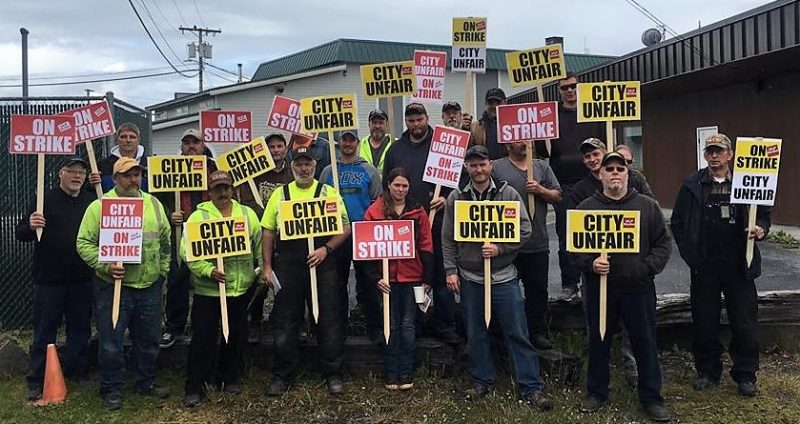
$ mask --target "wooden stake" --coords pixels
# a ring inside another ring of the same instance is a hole
[[[312,309],[312,313],[315,323],[318,323],[319,313],[318,290],[317,277],[316,268],[311,266],[309,270],[310,274],[311,293]],[[309,254],[315,250],[314,245],[314,238],[312,237],[307,238],[308,244],[308,248]]]
[[[44,200],[44,185],[45,163],[45,155],[41,153],[37,155],[37,196],[36,211],[41,214],[43,214]],[[43,229],[42,227],[37,227],[35,231],[37,237],[37,241],[41,241]]]
[[[119,315],[121,296],[121,287],[122,279],[114,279],[114,290],[112,302],[112,328],[115,329],[118,321]],[[117,261],[115,266],[123,266],[122,261]]]
[[[491,276],[491,258],[484,258],[484,315],[486,327],[488,328],[490,323],[491,317],[491,285],[492,281]],[[487,246],[490,244],[486,241],[483,246]]]
[[[599,300],[599,331],[601,340],[603,341],[606,333],[607,321],[607,274],[605,275],[600,275]],[[604,261],[608,259],[606,252],[602,252],[600,256]]]
[[[175,226],[175,241],[176,239],[175,247],[176,262],[179,266],[181,262],[180,251],[180,246],[182,233],[182,229],[181,225]],[[180,192],[176,191],[175,194],[175,211],[179,211],[181,209]]]
[[[264,207],[263,200],[257,187],[254,180],[252,179],[247,181],[252,194],[257,204],[263,209]]]
[[[218,283],[219,287],[219,296],[221,316],[221,323],[223,336],[226,343],[228,343],[229,337],[229,322],[227,305],[226,290],[226,283]],[[223,258],[219,257],[216,260],[216,265],[218,269],[221,273],[224,273],[224,267]]]
[[[465,94],[464,111],[474,116],[473,109],[474,111],[473,99],[474,95],[473,84],[473,75],[472,71],[467,71],[465,78]]]
[[[333,131],[328,131],[329,143],[328,142],[329,149],[329,153],[331,160],[331,167],[333,186],[336,191],[339,192],[338,168],[338,164],[337,162],[334,135]]]
[[[752,204],[749,205],[748,222],[748,237],[749,237],[749,231],[754,229],[756,225],[757,205]],[[750,267],[753,259],[755,238],[747,238],[746,257],[747,266]]]
[[[527,159],[527,176],[528,180],[534,180],[533,159],[533,141],[529,139],[526,143]],[[535,197],[533,193],[528,193],[528,206],[530,219],[532,223],[535,215]]]
[[[388,97],[390,98],[386,98],[387,102],[387,114],[389,118],[387,124],[387,131],[394,137],[395,132],[393,127],[394,119],[394,106],[393,97]]]
[[[543,90],[541,85],[539,85],[535,86],[535,88],[538,102],[543,102],[545,101],[543,95]],[[552,144],[550,139],[546,139],[545,142],[546,149],[548,157],[550,157],[552,148]]]
[[[613,121],[606,121],[606,136],[607,152],[613,152],[615,147],[614,136],[613,125]]]
[[[441,187],[440,183],[435,185],[434,193],[432,199],[432,200],[437,199],[440,197]],[[435,216],[438,209],[437,209],[430,211],[430,222],[431,228],[433,228]]]
[[[386,344],[388,345],[390,337],[390,297],[389,293],[383,293],[383,331],[385,339]],[[389,259],[383,259],[382,262],[383,280],[388,286],[389,282]]]
[[[85,145],[87,150],[87,154],[90,166],[90,171],[93,173],[98,172],[95,152],[93,146],[93,140],[86,140]],[[104,193],[103,193],[101,184],[99,183],[95,185],[96,194],[98,199],[102,198]]]

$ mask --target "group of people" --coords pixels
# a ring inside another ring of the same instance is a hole
[[[404,109],[405,131],[397,138],[387,132],[388,115],[377,108],[369,114],[369,134],[360,140],[355,130],[338,133],[338,154],[331,159],[326,140],[269,134],[265,140],[277,167],[255,179],[260,196],[268,201],[262,209],[248,191],[234,187],[230,175],[218,169],[198,130],[189,128],[181,137],[181,155],[208,155],[208,192],[181,192],[179,204],[147,193],[145,161],[136,125],[120,124],[113,154],[99,162],[99,172],[91,172],[86,161],[75,156],[62,163],[58,185],[46,193],[43,213],[31,206],[16,228],[19,241],[34,241],[36,229],[45,229],[34,250],[34,339],[31,347],[27,399],[34,400],[42,395],[46,344],[53,343],[62,320],[66,321],[67,339],[63,363],[67,379],[87,379],[91,314],[96,322],[101,396],[107,410],[121,407],[125,367],[134,371],[136,392],[162,399],[171,391],[156,384],[156,359],[160,348],[168,348],[184,335],[191,314],[191,338],[187,362],[184,404],[191,407],[201,404],[207,384],[234,395],[242,390],[243,355],[249,338],[262,322],[267,287],[275,291],[270,320],[274,349],[268,396],[281,396],[293,386],[300,367],[300,335],[308,318],[311,269],[318,280],[319,317],[313,333],[319,346],[319,368],[332,396],[345,392],[342,372],[349,315],[348,279],[353,268],[357,301],[363,311],[370,340],[383,344],[381,293],[390,293],[390,337],[385,346],[384,384],[387,390],[411,390],[415,368],[415,342],[419,314],[413,288],[421,285],[433,298],[432,326],[436,337],[453,346],[465,343],[456,330],[456,293],[460,298],[472,384],[463,392],[472,399],[487,395],[496,380],[489,333],[484,322],[484,258],[491,262],[493,324],[503,335],[521,400],[543,411],[552,407],[541,382],[538,351],[551,349],[547,292],[549,245],[546,223],[548,203],[555,209],[563,301],[582,299],[587,319],[589,362],[584,412],[598,411],[609,399],[609,353],[612,337],[599,337],[599,276],[608,276],[607,319],[611,335],[621,329],[628,382],[637,389],[644,412],[652,419],[665,422],[670,418],[661,398],[661,374],[656,341],[654,276],[663,270],[671,254],[673,237],[690,269],[697,391],[712,388],[721,379],[720,293],[724,293],[733,338],[729,347],[733,365],[731,373],[741,395],[755,396],[758,364],[756,291],[753,280],[761,273],[758,248],[751,266],[744,261],[747,238],[763,239],[770,227],[769,208],[758,207],[757,226],[748,232],[746,208],[730,204],[732,145],[721,133],[707,139],[704,154],[709,165],[685,179],[674,206],[669,229],[644,175],[633,167],[632,152],[626,145],[607,153],[602,128],[595,123],[577,124],[576,76],[572,73],[559,82],[560,138],[549,147],[537,141],[534,157],[529,157],[524,143],[499,144],[496,132],[497,106],[506,102],[505,93],[497,87],[486,92],[484,114],[476,121],[454,101],[442,105],[443,124],[472,132],[459,189],[436,189],[422,177],[433,134],[426,106],[411,102]],[[566,210],[639,210],[641,218],[640,253],[609,256],[566,253]],[[89,184],[102,184],[105,197],[140,197],[144,205],[143,256],[141,265],[98,262],[100,204]],[[457,200],[519,201],[522,210],[518,243],[474,243],[454,241],[454,205]],[[185,248],[172,230],[185,222],[242,216],[247,223],[252,248],[249,254],[225,258],[221,269],[215,261],[186,261]],[[353,261],[350,222],[412,219],[417,253],[414,258],[390,261],[388,282],[381,273],[380,261]],[[330,196],[339,198],[343,233],[314,239],[311,252],[305,240],[281,240],[280,202]],[[221,320],[219,296],[226,296],[230,333],[227,340],[219,340]],[[114,279],[123,280],[117,327],[111,322]],[[133,353],[126,365],[123,342],[128,329]],[[337,160],[338,192],[334,187],[331,160]],[[527,211],[527,194],[533,194],[535,211]],[[162,315],[161,294],[166,287],[166,304]]]

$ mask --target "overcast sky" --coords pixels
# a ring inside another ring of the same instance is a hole
[[[194,65],[182,63],[186,58],[186,43],[197,39],[176,29],[181,25],[221,29],[222,33],[210,39],[213,46],[213,65],[235,72],[237,63],[243,63],[245,77],[250,77],[260,63],[340,38],[368,39],[443,44],[449,44],[452,16],[488,16],[488,46],[492,48],[525,49],[543,45],[545,36],[559,35],[565,37],[565,52],[620,55],[642,48],[641,32],[656,25],[624,0],[562,0],[551,2],[524,0],[480,0],[331,1],[315,0],[267,1],[245,0],[132,0],[146,25],[171,62],[181,69]],[[32,84],[114,78],[170,71],[169,66],[150,41],[127,0],[91,0],[69,1],[45,0],[10,0],[4,2],[0,28],[0,86],[19,85],[21,72],[20,26],[29,29],[29,71]],[[141,107],[171,99],[174,92],[193,92],[197,90],[197,79],[174,74],[152,78],[30,88],[30,96],[64,95],[71,96],[86,95],[86,88],[101,93],[112,90],[117,97]],[[680,34],[718,21],[767,3],[762,0],[637,0],[640,4]],[[235,83],[236,76],[211,68],[206,76],[206,88]],[[0,96],[21,96],[20,87],[0,87]]]

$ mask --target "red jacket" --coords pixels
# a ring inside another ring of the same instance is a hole
[[[416,245],[416,254],[414,259],[389,260],[389,275],[390,283],[423,283],[431,284],[434,270],[433,251],[433,244],[430,221],[424,208],[409,196],[406,200],[406,206],[398,220],[413,220]],[[387,220],[383,212],[384,203],[381,195],[368,207],[365,213],[364,220]],[[368,270],[368,274],[375,283],[382,278],[381,261],[373,261]]]

